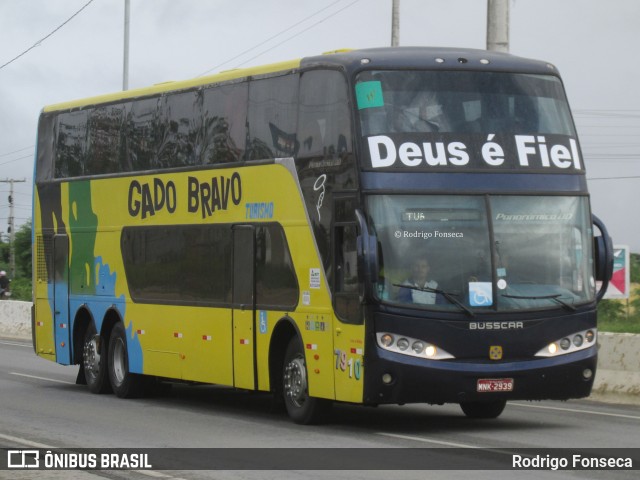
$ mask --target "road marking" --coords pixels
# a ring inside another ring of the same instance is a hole
[[[405,435],[395,434],[383,432],[377,432],[375,434],[389,437],[415,441],[426,443],[436,444],[450,447],[463,448],[471,448],[469,449],[482,448],[481,447],[465,444],[436,440],[431,439],[422,437],[418,437]]]
[[[18,376],[35,379],[48,381],[51,382],[59,383],[71,385],[75,385],[76,383],[75,382],[71,382],[60,380],[49,378],[31,375],[15,372],[9,372],[9,374],[13,375]]]
[[[21,343],[3,340],[0,340],[0,344],[5,345],[16,346],[25,348],[34,349],[33,348],[32,344],[28,343]]]
[[[638,420],[640,420],[640,416],[634,415],[630,415],[611,413],[588,410],[546,406],[536,405],[532,405],[517,403],[513,403],[509,402],[508,405],[512,406],[516,406],[526,408],[533,408],[551,410],[567,412],[578,413],[582,413],[592,415],[606,416]]]
[[[50,449],[55,448],[41,443],[34,442],[29,440],[0,433],[0,438],[12,442],[17,443],[31,447],[36,448]]]

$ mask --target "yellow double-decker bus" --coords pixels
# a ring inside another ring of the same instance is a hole
[[[95,393],[113,392],[120,397],[140,396],[160,381],[189,381],[275,393],[296,423],[318,422],[333,401],[370,404],[417,402],[458,402],[471,417],[497,417],[509,399],[575,398],[589,395],[596,366],[596,304],[610,276],[611,248],[603,224],[595,222],[603,234],[594,240],[583,162],[560,77],[554,67],[542,62],[472,50],[404,48],[345,51],[44,107],[39,121],[34,190],[34,348],[38,355],[61,364],[80,365],[78,380]],[[606,280],[597,292],[595,278]]]

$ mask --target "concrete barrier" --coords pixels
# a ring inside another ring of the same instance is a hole
[[[616,403],[627,403],[640,405],[640,335],[600,332],[598,336],[599,350],[599,356],[598,369],[591,398],[595,400]],[[32,302],[6,300],[0,302],[0,337],[26,340],[31,341],[31,324],[30,313]]]
[[[640,335],[635,334],[599,332],[598,337],[599,348],[598,367],[592,395],[592,399],[599,400],[603,399],[612,402],[640,404]]]
[[[32,303],[30,302],[7,300],[2,300],[0,303],[0,337],[15,339],[23,339],[31,341],[32,337],[31,332],[31,311]]]

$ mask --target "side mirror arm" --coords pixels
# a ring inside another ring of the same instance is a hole
[[[599,302],[603,298],[608,286],[613,273],[613,243],[603,222],[596,216],[592,214],[592,221],[601,233],[601,236],[594,237],[595,270],[596,280],[602,281],[601,287],[596,294],[596,300]]]

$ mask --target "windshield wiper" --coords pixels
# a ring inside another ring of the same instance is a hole
[[[407,288],[413,290],[434,293],[442,295],[446,299],[452,304],[457,306],[471,317],[475,317],[475,314],[462,303],[454,297],[455,294],[450,293],[440,289],[435,289],[427,287],[422,287],[424,288],[409,285],[401,284],[391,284],[394,286],[402,288]]]
[[[560,294],[541,296],[525,296],[517,295],[501,294],[502,297],[518,299],[529,299],[533,300],[544,299],[548,299],[554,301],[562,306],[568,310],[573,311],[578,310],[574,306],[560,299]]]

